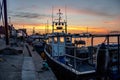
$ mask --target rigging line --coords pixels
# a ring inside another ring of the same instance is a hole
[[[2,12],[2,5],[0,1],[0,18],[1,20]]]
[[[2,11],[3,7],[2,9],[3,5],[3,0],[1,4],[0,2],[0,10],[1,8],[0,17],[0,21],[2,19],[3,26],[5,24],[4,21],[4,19]],[[1,19],[1,17],[2,17],[2,18]]]
[[[105,39],[103,42],[104,44],[106,42],[107,38],[106,36]]]

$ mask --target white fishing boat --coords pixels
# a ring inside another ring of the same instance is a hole
[[[67,31],[67,24],[66,20],[62,21],[61,16],[62,13],[60,12],[60,8],[59,11],[58,15],[59,17],[57,21],[53,21],[52,24],[52,33],[46,36],[48,37],[47,43],[44,50],[46,55],[46,58],[47,62],[55,74],[58,80],[83,80],[96,79],[104,78],[108,77],[107,72],[108,72],[109,60],[109,52],[107,47],[103,44],[99,46],[98,46],[96,54],[96,59],[94,64],[93,59],[93,53],[90,52],[89,48],[85,46],[86,42],[84,40],[80,39],[74,39],[76,38],[80,38],[81,36],[73,34],[68,34]]]

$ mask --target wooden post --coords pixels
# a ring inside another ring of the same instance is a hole
[[[93,62],[93,43],[94,45],[93,41],[94,37],[93,35],[91,38],[91,43],[92,49],[91,53],[92,59],[92,64]]]
[[[91,41],[91,45],[93,48],[93,39],[94,37],[92,35]]]
[[[109,35],[107,35],[107,47],[109,51]]]
[[[9,40],[8,31],[8,27],[7,14],[7,0],[3,0],[4,8],[4,14],[5,26],[5,31],[6,41],[6,45],[9,45]]]
[[[76,57],[76,52],[77,48],[76,50],[77,47],[75,45],[74,50],[74,56]],[[76,63],[76,59],[75,57],[74,60],[74,66],[75,70],[77,66]]]

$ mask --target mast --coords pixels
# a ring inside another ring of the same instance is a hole
[[[89,33],[88,30],[88,26],[87,29],[87,35]]]
[[[59,16],[58,22],[59,24],[57,25],[60,25],[61,16],[62,14],[59,8],[59,13],[57,13]]]
[[[35,34],[35,27],[33,27],[33,34]]]
[[[65,33],[67,33],[67,22],[64,20],[63,22],[61,16],[63,13],[62,14],[60,8],[58,14],[57,12],[58,18],[59,19],[55,19],[58,21],[53,21],[52,24],[52,33],[56,32],[54,31],[56,30],[57,31],[61,31]]]
[[[67,34],[67,6],[65,4],[65,31]]]
[[[11,25],[11,17],[9,17],[9,25]]]
[[[49,33],[49,27],[48,23],[49,24],[47,19],[47,23],[45,25],[45,32],[46,34]]]
[[[47,27],[46,25],[47,29],[47,33],[49,33],[49,24],[48,26],[49,23],[47,19]]]

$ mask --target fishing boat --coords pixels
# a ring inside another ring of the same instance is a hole
[[[98,79],[103,77],[106,78],[107,74],[108,67],[109,61],[109,52],[107,47],[102,44],[99,46],[98,47],[96,53],[96,60],[93,61],[93,54],[90,49],[90,47],[86,47],[85,44],[86,44],[84,40],[81,39],[81,35],[75,34],[73,34],[67,33],[67,20],[62,20],[61,17],[62,14],[59,8],[59,12],[58,14],[59,18],[55,21],[52,22],[52,33],[47,35],[46,45],[44,49],[45,55],[46,55],[46,59],[48,64],[51,68],[55,74],[58,80],[85,80],[94,79]],[[78,38],[80,39],[75,39]],[[102,59],[102,63],[101,61]]]
[[[44,36],[39,35],[38,37],[33,38],[34,40],[32,43],[32,45],[35,51],[36,49],[37,53],[41,55],[41,53],[43,53],[44,52],[45,42],[43,39],[44,39]]]

